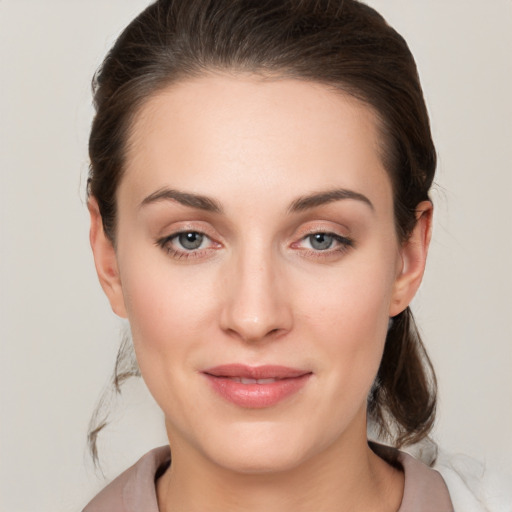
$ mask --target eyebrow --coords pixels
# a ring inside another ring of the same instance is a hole
[[[179,191],[174,189],[162,188],[149,195],[141,202],[140,207],[163,201],[175,201],[185,206],[194,208],[209,212],[221,214],[223,210],[220,204],[213,199],[206,196]],[[374,207],[371,201],[363,194],[347,189],[333,189],[300,197],[291,203],[288,209],[288,213],[300,212],[340,200],[350,199],[359,201],[369,206],[372,211],[374,211]]]
[[[374,211],[374,206],[370,200],[365,195],[348,189],[334,189],[312,194],[310,195],[300,197],[294,201],[293,201],[288,210],[290,212],[299,212],[340,200],[350,199],[359,201],[369,206],[372,211]]]
[[[185,206],[186,206],[214,213],[222,213],[222,208],[218,202],[206,196],[178,191],[173,189],[166,188],[162,188],[153,193],[148,196],[141,202],[140,207],[150,204],[163,201],[175,201]]]

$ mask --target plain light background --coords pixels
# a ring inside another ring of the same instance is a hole
[[[0,511],[5,512],[53,512],[79,510],[104,483],[96,477],[86,453],[85,441],[89,417],[111,373],[120,335],[121,322],[111,312],[97,281],[88,244],[88,218],[83,196],[87,170],[87,137],[92,116],[90,79],[120,30],[149,2],[142,0],[0,0],[0,301]],[[424,283],[413,306],[440,380],[439,415],[434,437],[448,452],[468,454],[502,471],[512,471],[512,210],[512,2],[508,0],[414,0],[374,0],[370,1],[408,41],[418,63],[439,155],[437,185],[434,195],[436,214],[434,238]],[[106,475],[111,478],[136,460],[143,452],[165,441],[162,418],[142,385],[132,384],[114,412],[113,421],[99,442]]]

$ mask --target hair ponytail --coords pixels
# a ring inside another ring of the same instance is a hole
[[[378,373],[368,401],[368,417],[373,423],[379,437],[392,441],[397,447],[414,444],[425,438],[433,426],[436,408],[437,382],[431,362],[422,342],[410,308],[406,308],[403,312],[392,319],[385,343],[384,353]]]

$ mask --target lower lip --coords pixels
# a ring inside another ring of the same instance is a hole
[[[256,409],[270,407],[275,405],[300,391],[304,386],[312,374],[306,374],[298,377],[281,379],[271,383],[259,384],[244,384],[225,377],[217,377],[204,373],[213,389],[226,400],[240,407]]]

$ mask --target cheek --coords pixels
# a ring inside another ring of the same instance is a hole
[[[392,295],[394,279],[394,266],[390,259],[376,264],[375,259],[366,261],[362,258],[340,271],[334,273],[323,283],[310,283],[313,292],[303,310],[304,327],[310,330],[308,334],[326,354],[324,360],[328,366],[334,379],[341,380],[348,386],[360,386],[362,394],[371,385],[379,366],[384,346],[389,319],[388,313]]]
[[[157,249],[151,244],[144,244],[137,240],[132,243],[128,240],[119,262],[124,299],[132,327],[153,331],[169,336],[175,329],[165,332],[167,327],[185,325],[192,329],[200,316],[206,316],[211,305],[211,291],[213,284],[207,269],[194,266],[176,264],[163,250]]]
[[[304,290],[310,291],[303,301],[307,304],[304,310],[312,312],[308,316],[318,318],[317,326],[329,329],[336,329],[341,334],[349,332],[370,332],[374,327],[381,331],[383,325],[387,326],[389,306],[391,302],[395,278],[395,264],[392,255],[385,255],[380,259],[364,254],[350,260],[339,268],[335,268],[324,274],[319,279],[318,275],[312,275],[307,282],[298,287],[295,293],[304,295]]]
[[[178,379],[181,372],[191,367],[188,362],[191,356],[200,345],[212,323],[212,319],[216,317],[215,284],[211,277],[202,272],[185,267],[177,268],[165,261],[165,257],[132,252],[122,263],[121,270],[124,298],[132,333],[135,350],[142,374],[151,390],[168,385],[165,381],[170,375]],[[178,371],[169,372],[171,366]]]

